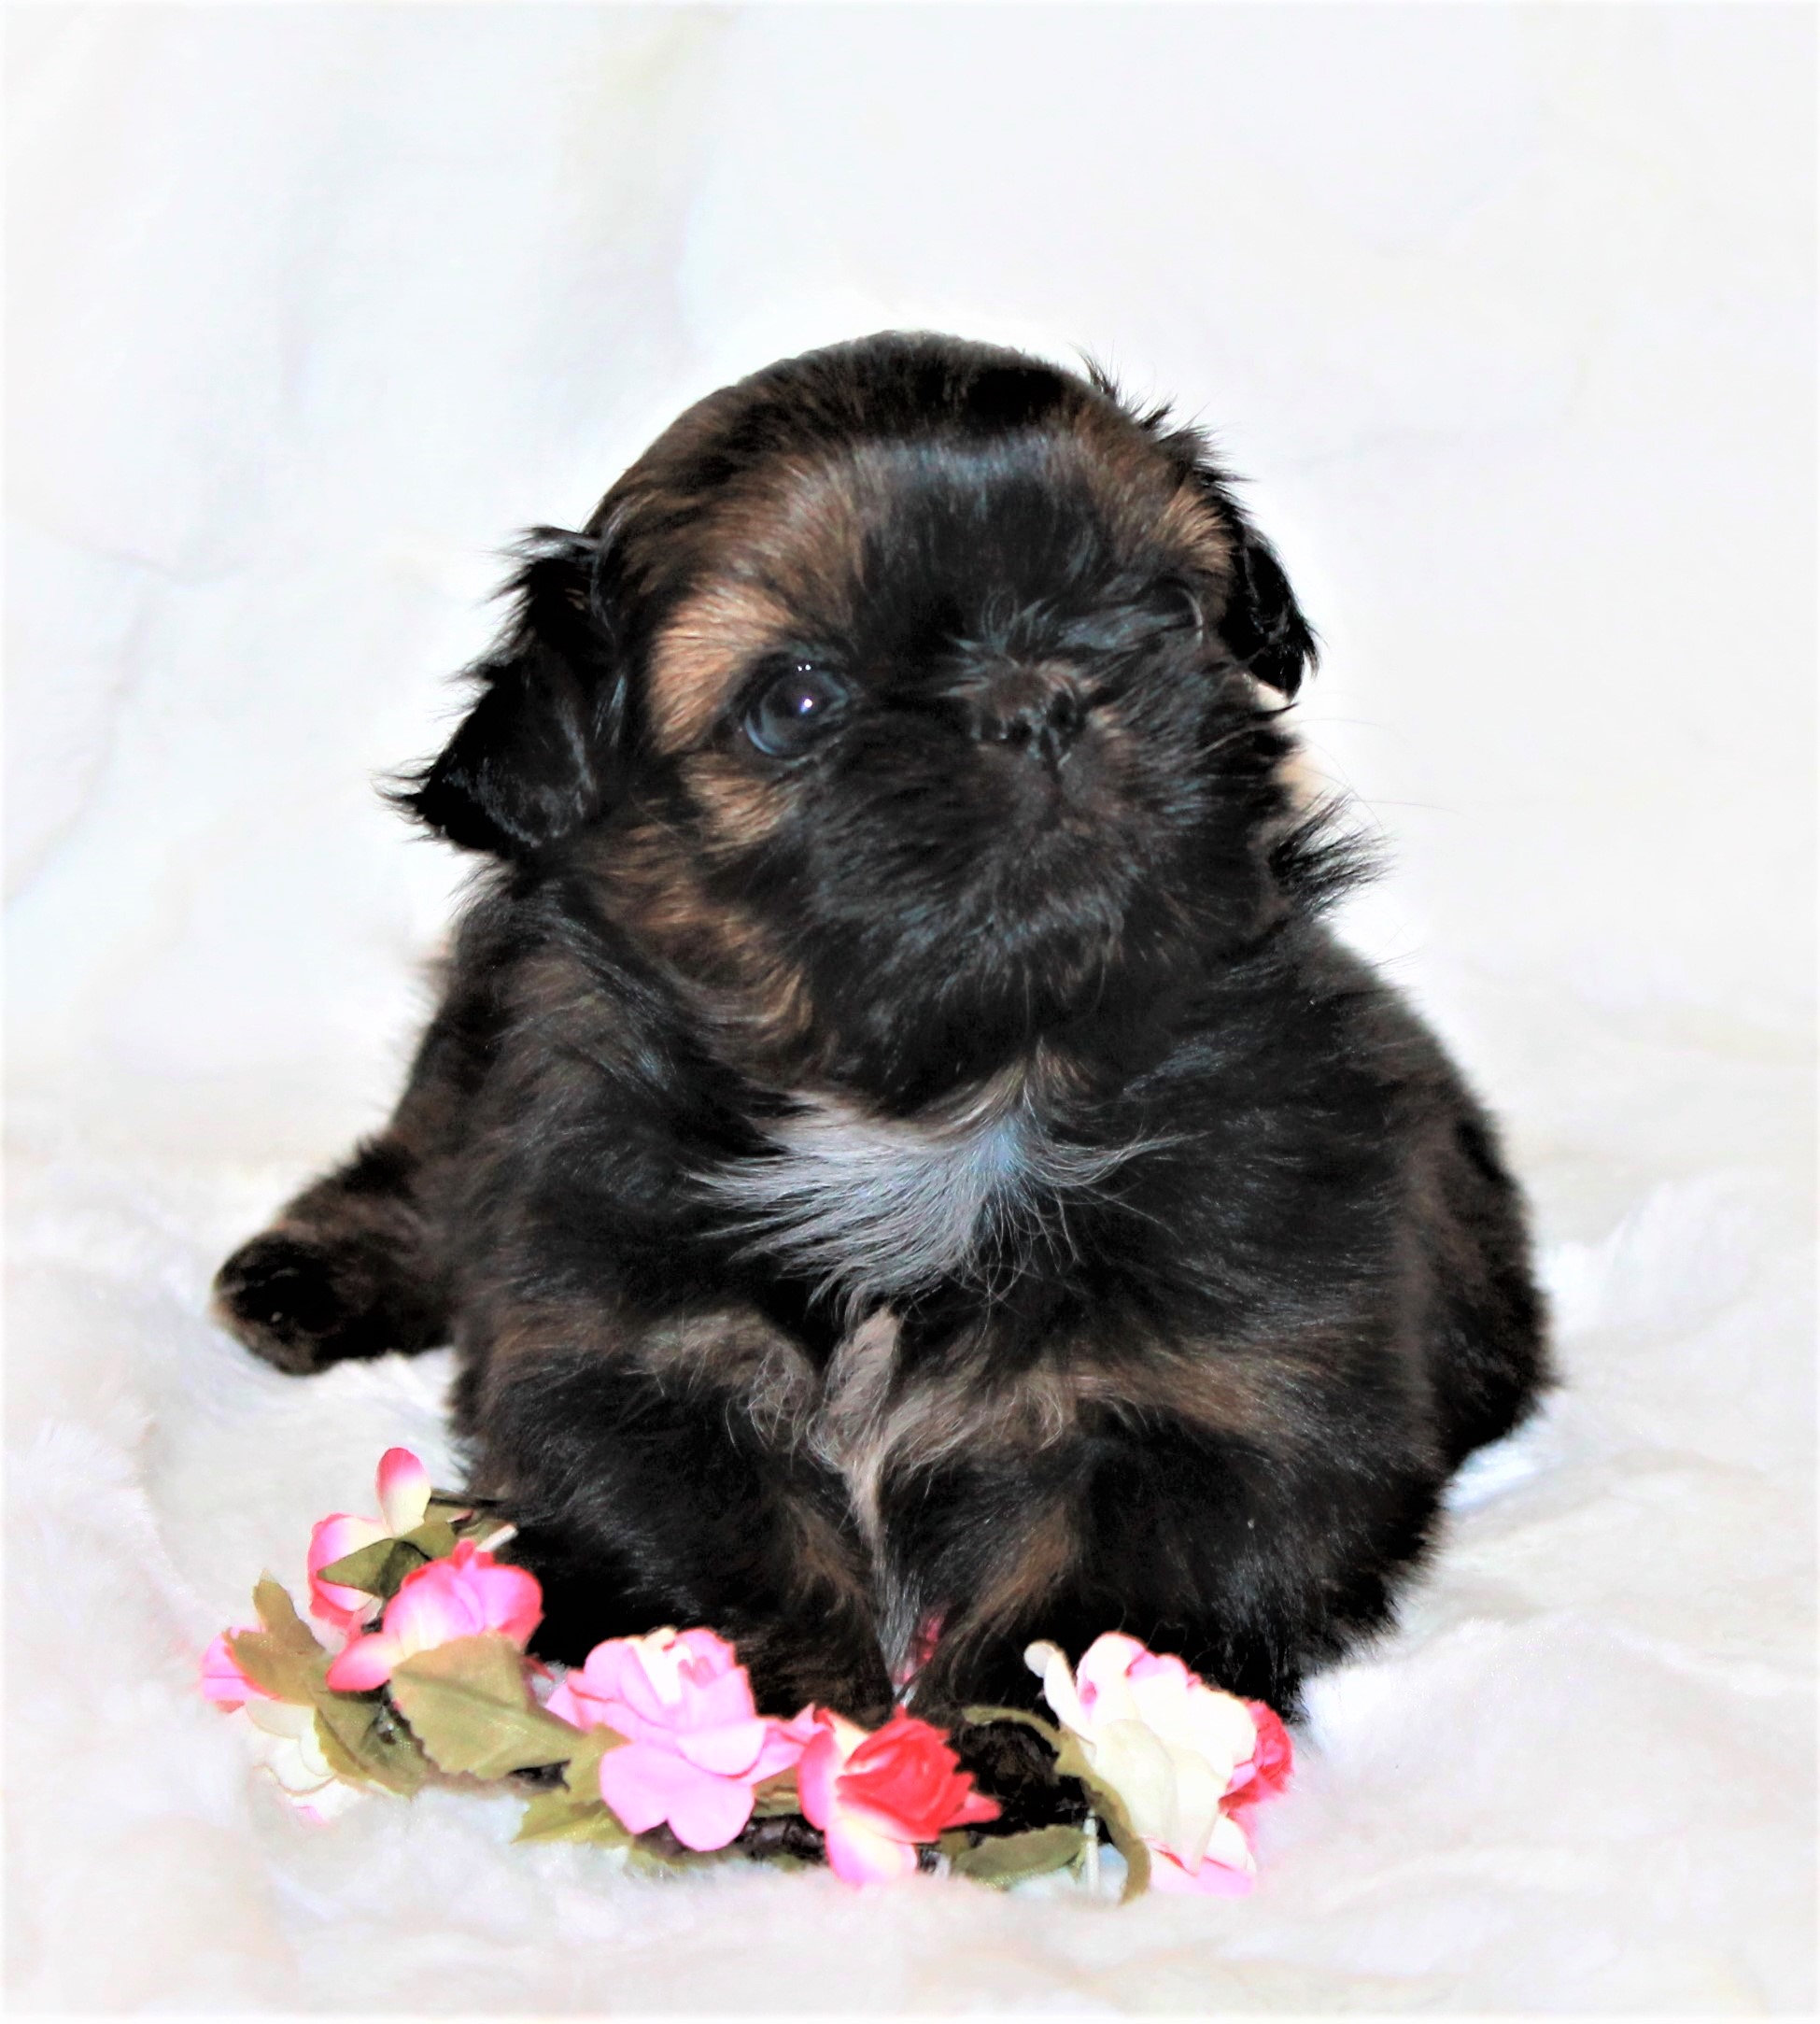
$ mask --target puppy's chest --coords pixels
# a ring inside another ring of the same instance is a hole
[[[769,1128],[767,1154],[727,1164],[703,1179],[725,1224],[747,1248],[854,1301],[884,1300],[951,1277],[962,1277],[1019,1233],[1034,1233],[1065,1217],[1066,1206],[1096,1189],[1122,1156],[1066,1141],[1026,1103],[988,1094],[942,1116],[925,1120],[880,1119],[833,1099],[811,1099]]]

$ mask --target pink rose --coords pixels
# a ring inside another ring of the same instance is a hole
[[[327,1669],[327,1685],[339,1691],[363,1691],[383,1684],[406,1658],[460,1638],[490,1633],[504,1634],[522,1649],[542,1616],[541,1591],[535,1577],[522,1568],[497,1562],[490,1553],[463,1539],[449,1558],[430,1562],[407,1576],[385,1609],[380,1632],[355,1637]]]
[[[378,1599],[359,1590],[319,1579],[319,1569],[366,1546],[411,1532],[423,1523],[432,1488],[425,1466],[412,1451],[397,1446],[386,1451],[377,1469],[376,1491],[384,1520],[376,1521],[338,1512],[319,1522],[313,1529],[307,1561],[312,1612],[323,1621],[344,1629],[365,1621],[377,1610]]]
[[[803,1817],[825,1833],[829,1864],[843,1880],[855,1884],[894,1881],[913,1874],[918,1865],[915,1844],[932,1842],[947,1828],[995,1819],[998,1804],[975,1790],[940,1729],[899,1711],[881,1729],[869,1734],[828,1710],[814,1710],[814,1732],[797,1768]]]
[[[207,1647],[201,1661],[200,1686],[205,1697],[226,1710],[237,1709],[251,1700],[273,1700],[273,1695],[249,1677],[241,1668],[233,1652],[229,1638],[239,1632],[219,1634]]]
[[[752,1816],[755,1785],[796,1764],[811,1734],[806,1715],[790,1723],[757,1716],[746,1673],[729,1644],[710,1631],[662,1629],[643,1636],[611,1639],[596,1646],[581,1670],[570,1672],[546,1703],[548,1712],[580,1728],[606,1726],[628,1740],[602,1756],[600,1768],[600,1797],[628,1830],[639,1833],[666,1821],[683,1845],[701,1852],[722,1847],[738,1836]]]

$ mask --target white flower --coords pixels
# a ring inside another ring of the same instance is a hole
[[[272,1700],[247,1702],[246,1714],[268,1739],[262,1756],[263,1764],[299,1812],[320,1822],[332,1819],[363,1795],[363,1790],[338,1776],[321,1749],[313,1708]]]
[[[1246,1833],[1221,1805],[1258,1748],[1258,1728],[1245,1702],[1207,1686],[1178,1659],[1153,1654],[1137,1639],[1110,1632],[1094,1640],[1073,1673],[1063,1651],[1051,1643],[1033,1643],[1024,1653],[1027,1665],[1043,1679],[1045,1699],[1062,1725],[1077,1737],[1093,1775],[1122,1801],[1133,1830],[1164,1858],[1167,1869],[1184,1872],[1188,1889],[1245,1889],[1256,1869]]]

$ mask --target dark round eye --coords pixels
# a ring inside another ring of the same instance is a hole
[[[807,660],[795,660],[762,686],[743,713],[742,727],[750,743],[761,753],[782,759],[803,754],[838,714],[849,696],[845,686],[825,669]]]

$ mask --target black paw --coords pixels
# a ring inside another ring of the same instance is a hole
[[[347,1353],[333,1347],[355,1317],[331,1252],[304,1238],[275,1232],[256,1237],[234,1253],[218,1272],[214,1286],[217,1312],[234,1335],[249,1348],[279,1368],[297,1375],[312,1372]]]
[[[1000,1817],[983,1831],[993,1834],[1013,1833],[1057,1824],[1079,1824],[1089,1812],[1085,1790],[1078,1779],[1058,1773],[1053,1753],[1040,1734],[1018,1722],[959,1723],[951,1731],[951,1745],[981,1790],[1000,1803]]]

